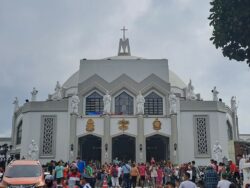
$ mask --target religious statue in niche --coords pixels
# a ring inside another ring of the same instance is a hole
[[[177,112],[177,99],[175,94],[173,93],[172,92],[169,96],[170,110],[170,114],[176,114]]]
[[[93,132],[95,130],[94,125],[95,127],[94,122],[94,120],[92,119],[88,119],[86,126],[86,131],[89,132]]]
[[[218,139],[213,147],[213,150],[214,158],[217,162],[221,162],[222,153],[222,149],[221,144],[220,146]]]
[[[145,99],[142,95],[140,90],[139,93],[136,98],[137,108],[137,114],[142,115],[144,114],[144,107]]]
[[[16,96],[14,102],[13,100],[14,108],[14,112],[17,112],[19,109],[19,101],[17,97]]]
[[[111,97],[109,93],[110,92],[106,90],[106,94],[103,96],[103,100],[104,106],[103,114],[110,114],[111,110]]]
[[[62,98],[62,88],[59,82],[60,81],[57,81],[55,89],[55,93],[53,94],[51,99],[54,100],[61,100]]]
[[[38,92],[39,91],[35,89],[37,88],[33,87],[33,89],[31,93],[31,101],[36,101],[36,97]]]
[[[160,130],[161,128],[161,121],[157,119],[159,118],[156,118],[153,123],[153,129],[156,130]]]
[[[35,160],[39,159],[38,158],[38,150],[39,150],[37,145],[34,140],[33,138],[30,145],[29,144],[28,153],[28,159]]]
[[[194,92],[194,86],[192,84],[191,78],[188,84],[188,87],[186,89],[186,98],[189,100],[196,100],[197,98]]]
[[[124,131],[126,131],[128,128],[129,121],[128,121],[123,118],[123,119],[118,122],[118,123],[120,126],[119,125],[119,130]]]
[[[215,86],[212,91],[213,95],[213,101],[218,101],[218,96],[219,92],[217,91],[216,86]]]
[[[71,99],[71,113],[76,114],[78,114],[78,105],[80,101],[79,97],[75,94],[74,94]]]

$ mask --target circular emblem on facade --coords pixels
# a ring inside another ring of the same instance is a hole
[[[94,120],[92,119],[88,119],[86,126],[86,131],[89,132],[93,132],[95,130],[94,125]]]
[[[118,122],[118,123],[120,126],[119,125],[119,130],[124,131],[126,131],[128,128],[129,121],[124,119],[123,117],[123,119]]]
[[[159,118],[156,118],[153,123],[153,129],[156,130],[160,130],[161,128],[161,121],[157,119]]]

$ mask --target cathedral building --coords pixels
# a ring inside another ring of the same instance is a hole
[[[212,157],[221,160],[225,157],[232,158],[233,154],[232,146],[234,141],[239,139],[237,115],[237,109],[234,96],[232,98],[230,106],[218,99],[216,87],[212,90],[213,100],[202,100],[199,94],[195,93],[191,80],[186,85],[169,67],[167,59],[148,59],[131,55],[129,41],[125,36],[125,29],[123,29],[123,36],[119,42],[118,55],[102,59],[81,59],[79,69],[62,85],[57,82],[54,93],[50,94],[46,101],[36,101],[37,90],[33,88],[31,100],[19,107],[17,97],[14,103],[15,107],[12,128],[12,140],[13,150],[17,156],[28,158],[30,143],[34,141],[38,147],[37,158],[43,163],[52,160],[72,161],[78,156],[85,160],[96,160],[102,163],[111,161],[116,157],[120,160],[132,160],[138,162],[150,161],[153,156],[157,160],[171,160],[174,164],[196,160],[198,165],[207,165]],[[215,155],[215,149],[216,143],[220,145],[222,151]]]

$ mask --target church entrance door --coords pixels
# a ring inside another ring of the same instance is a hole
[[[135,161],[135,138],[127,135],[119,135],[121,136],[113,137],[112,140],[112,159],[118,158],[118,160],[126,160],[126,161],[130,160]]]
[[[169,152],[169,138],[164,136],[158,135],[152,135],[154,136],[147,137],[146,140],[146,159],[149,163],[151,159],[153,156],[156,161],[165,160],[169,160],[170,157]]]
[[[80,154],[81,159],[85,160],[86,161],[91,161],[89,160],[97,161],[101,162],[101,138],[96,136],[90,135],[86,135],[88,136],[84,136],[80,138],[79,137]]]

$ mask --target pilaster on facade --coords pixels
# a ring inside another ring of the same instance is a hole
[[[105,115],[103,116],[104,120],[104,134],[102,138],[102,163],[107,163],[105,162],[110,163],[112,160],[112,155],[111,151],[112,149],[112,145],[110,131],[110,117],[109,115]]]
[[[77,157],[78,151],[78,140],[76,134],[77,136],[76,132],[77,120],[78,115],[75,113],[71,113],[70,116],[70,144],[69,157],[70,161],[74,161]]]

